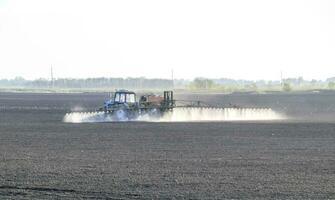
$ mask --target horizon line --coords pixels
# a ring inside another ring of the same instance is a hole
[[[300,79],[304,81],[326,81],[329,79],[335,78],[335,76],[330,77],[323,79],[313,79],[315,78],[309,79],[304,79],[303,76],[293,77],[288,77],[281,79],[252,79],[234,78],[224,77],[216,78],[202,77],[198,76],[200,77],[188,78],[173,78],[173,80],[178,80],[192,81],[196,79],[200,79],[217,80],[223,79],[239,81],[255,81],[253,82],[261,81],[267,81],[265,82],[274,81],[280,81],[290,79]],[[122,77],[115,77],[99,76],[96,76],[92,77],[83,77],[79,78],[71,77],[53,77],[53,80],[66,79],[97,79],[101,78],[110,79],[146,79],[150,80],[155,79],[168,80],[172,80],[172,79],[167,78],[151,77],[140,76],[134,77],[136,76]],[[51,81],[51,79],[49,78],[42,77],[30,79],[22,76],[17,76],[13,78],[0,78],[0,80],[9,80],[22,79],[27,81],[46,80]]]

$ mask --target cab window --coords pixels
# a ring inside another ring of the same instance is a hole
[[[119,102],[120,96],[120,94],[119,93],[115,93],[115,97],[114,101],[117,102]]]
[[[125,93],[121,93],[120,96],[119,102],[122,103],[126,102],[126,94]]]
[[[115,96],[115,102],[124,103],[126,100],[126,94],[124,93],[116,93]]]
[[[135,95],[133,94],[127,94],[127,97],[126,102],[133,103],[135,103]]]

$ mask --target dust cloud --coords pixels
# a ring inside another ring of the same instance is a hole
[[[256,121],[279,120],[283,120],[287,118],[284,114],[281,114],[272,110],[268,108],[214,108],[175,108],[172,112],[167,112],[160,117],[156,117],[148,115],[142,115],[134,119],[129,119],[124,111],[119,111],[112,115],[101,112],[78,112],[68,113],[63,117],[63,122],[68,123],[87,123],[104,122],[127,121],[136,121],[159,122],[175,122],[218,121]]]
[[[225,109],[219,108],[218,109],[212,108],[190,108],[186,109],[182,108],[176,108],[173,112],[165,114],[159,121],[183,122],[192,121],[254,121],[277,120],[282,120],[286,118],[283,114],[280,114],[268,108],[254,108],[256,109],[248,108],[223,108]]]

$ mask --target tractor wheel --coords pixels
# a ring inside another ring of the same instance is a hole
[[[115,116],[117,121],[126,121],[128,120],[128,116],[126,111],[122,109],[120,109],[116,111]]]

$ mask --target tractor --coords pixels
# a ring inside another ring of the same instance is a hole
[[[131,120],[136,119],[140,116],[148,115],[150,117],[159,117],[165,113],[173,110],[175,106],[175,102],[173,99],[173,91],[165,91],[163,96],[160,95],[150,94],[140,96],[139,101],[137,101],[136,94],[135,92],[127,90],[117,90],[111,97],[110,99],[104,102],[104,106],[97,111],[102,111],[107,115],[111,116],[117,120]]]

